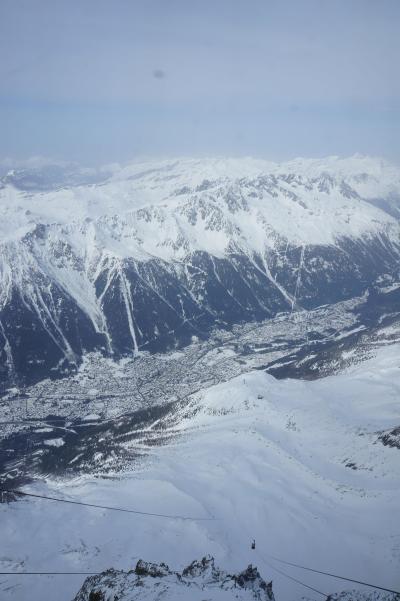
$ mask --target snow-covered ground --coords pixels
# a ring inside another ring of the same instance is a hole
[[[0,571],[101,571],[109,567],[131,569],[139,558],[166,563],[173,569],[180,569],[191,561],[210,553],[222,569],[236,573],[249,563],[256,564],[265,580],[273,579],[276,601],[285,601],[316,596],[272,569],[276,567],[328,594],[348,588],[345,583],[280,565],[271,556],[396,589],[400,587],[400,449],[382,444],[378,434],[400,425],[400,344],[382,348],[375,357],[340,374],[315,381],[277,380],[261,371],[244,374],[192,396],[173,428],[176,435],[166,446],[155,447],[144,462],[132,472],[108,478],[82,477],[72,481],[51,481],[24,488],[32,492],[101,504],[197,518],[188,520],[144,516],[83,507],[36,499],[0,506]],[[8,601],[71,601],[84,577],[45,576],[0,577],[1,600]],[[253,536],[258,544],[255,552],[249,547]]]
[[[134,163],[116,169],[113,175],[99,184],[72,185],[49,191],[21,190],[6,179],[0,187],[0,206],[2,213],[0,239],[5,246],[21,239],[39,223],[50,226],[49,244],[56,248],[60,238],[67,240],[73,252],[83,256],[84,262],[96,265],[99,248],[105,250],[110,257],[134,257],[144,260],[156,257],[166,260],[181,259],[188,251],[201,250],[223,257],[233,239],[238,246],[258,252],[276,246],[278,237],[293,244],[334,244],[339,237],[358,237],[384,231],[398,239],[397,219],[375,206],[376,199],[385,199],[386,203],[398,208],[400,193],[400,172],[398,166],[377,158],[355,156],[344,159],[329,156],[325,159],[299,159],[285,163],[276,163],[248,158],[180,159]]]

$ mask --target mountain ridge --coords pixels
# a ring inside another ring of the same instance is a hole
[[[248,159],[194,159],[133,164],[117,170],[100,183],[91,183],[40,191],[18,189],[10,176],[3,178],[0,201],[4,217],[0,233],[0,332],[2,379],[4,383],[23,382],[53,374],[59,376],[78,365],[85,352],[96,350],[118,357],[144,350],[161,350],[189,343],[193,335],[207,336],[211,328],[272,317],[281,311],[315,307],[359,295],[378,281],[391,281],[398,276],[400,259],[400,219],[396,217],[400,203],[400,171],[384,161],[356,156],[346,160],[332,158],[321,161],[297,159],[284,165]]]

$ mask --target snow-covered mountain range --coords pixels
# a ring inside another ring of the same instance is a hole
[[[400,271],[400,169],[384,161],[356,156],[348,159],[298,160],[280,164],[251,159],[184,159],[136,163],[121,167],[112,166],[100,172],[64,170],[11,171],[0,182],[0,341],[1,379],[4,385],[29,383],[50,374],[59,375],[76,368],[85,352],[99,350],[107,356],[120,357],[144,350],[159,351],[189,343],[193,335],[205,338],[212,328],[272,317],[280,312],[314,307],[352,297],[378,282],[389,283]]]

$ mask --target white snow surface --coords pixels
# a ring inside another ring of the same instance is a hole
[[[375,357],[341,374],[315,381],[277,380],[262,371],[245,374],[190,397],[191,412],[183,411],[171,443],[155,448],[137,471],[111,478],[81,477],[72,481],[51,481],[26,487],[26,491],[105,505],[212,520],[184,520],[136,515],[33,499],[0,506],[0,567],[2,571],[102,571],[109,568],[132,569],[138,559],[166,563],[174,570],[179,570],[193,560],[211,553],[219,567],[231,573],[243,570],[250,562],[258,566],[264,580],[272,579],[276,601],[318,597],[272,569],[276,567],[324,592],[333,593],[350,588],[346,583],[284,566],[270,556],[395,589],[400,587],[400,449],[385,446],[378,440],[379,432],[400,425],[400,344],[380,349]],[[83,577],[4,577],[0,578],[1,601],[70,601],[81,585]],[[257,542],[256,552],[249,548],[253,536]]]
[[[65,443],[65,441],[61,438],[54,438],[52,439],[48,439],[44,441],[44,443],[46,446],[50,446],[59,447],[64,445]]]
[[[364,200],[400,197],[400,169],[380,159],[355,156],[350,158],[300,159],[281,164],[253,159],[182,159],[135,163],[119,169],[104,183],[77,186],[44,192],[20,191],[9,184],[0,190],[0,206],[2,214],[0,238],[3,242],[20,239],[38,223],[53,225],[56,238],[61,233],[68,238],[73,248],[84,245],[88,260],[92,257],[99,245],[118,256],[177,258],[189,250],[205,250],[221,256],[233,237],[237,243],[242,238],[257,251],[266,244],[273,247],[276,232],[296,244],[334,243],[337,236],[357,236],[384,228],[392,230],[396,220]],[[194,209],[199,213],[194,225],[189,218]],[[237,205],[233,211],[228,209],[227,196]],[[148,208],[144,214],[138,210]]]

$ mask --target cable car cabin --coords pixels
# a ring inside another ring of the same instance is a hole
[[[256,546],[254,538],[251,544],[251,548],[253,551],[256,547]]]

